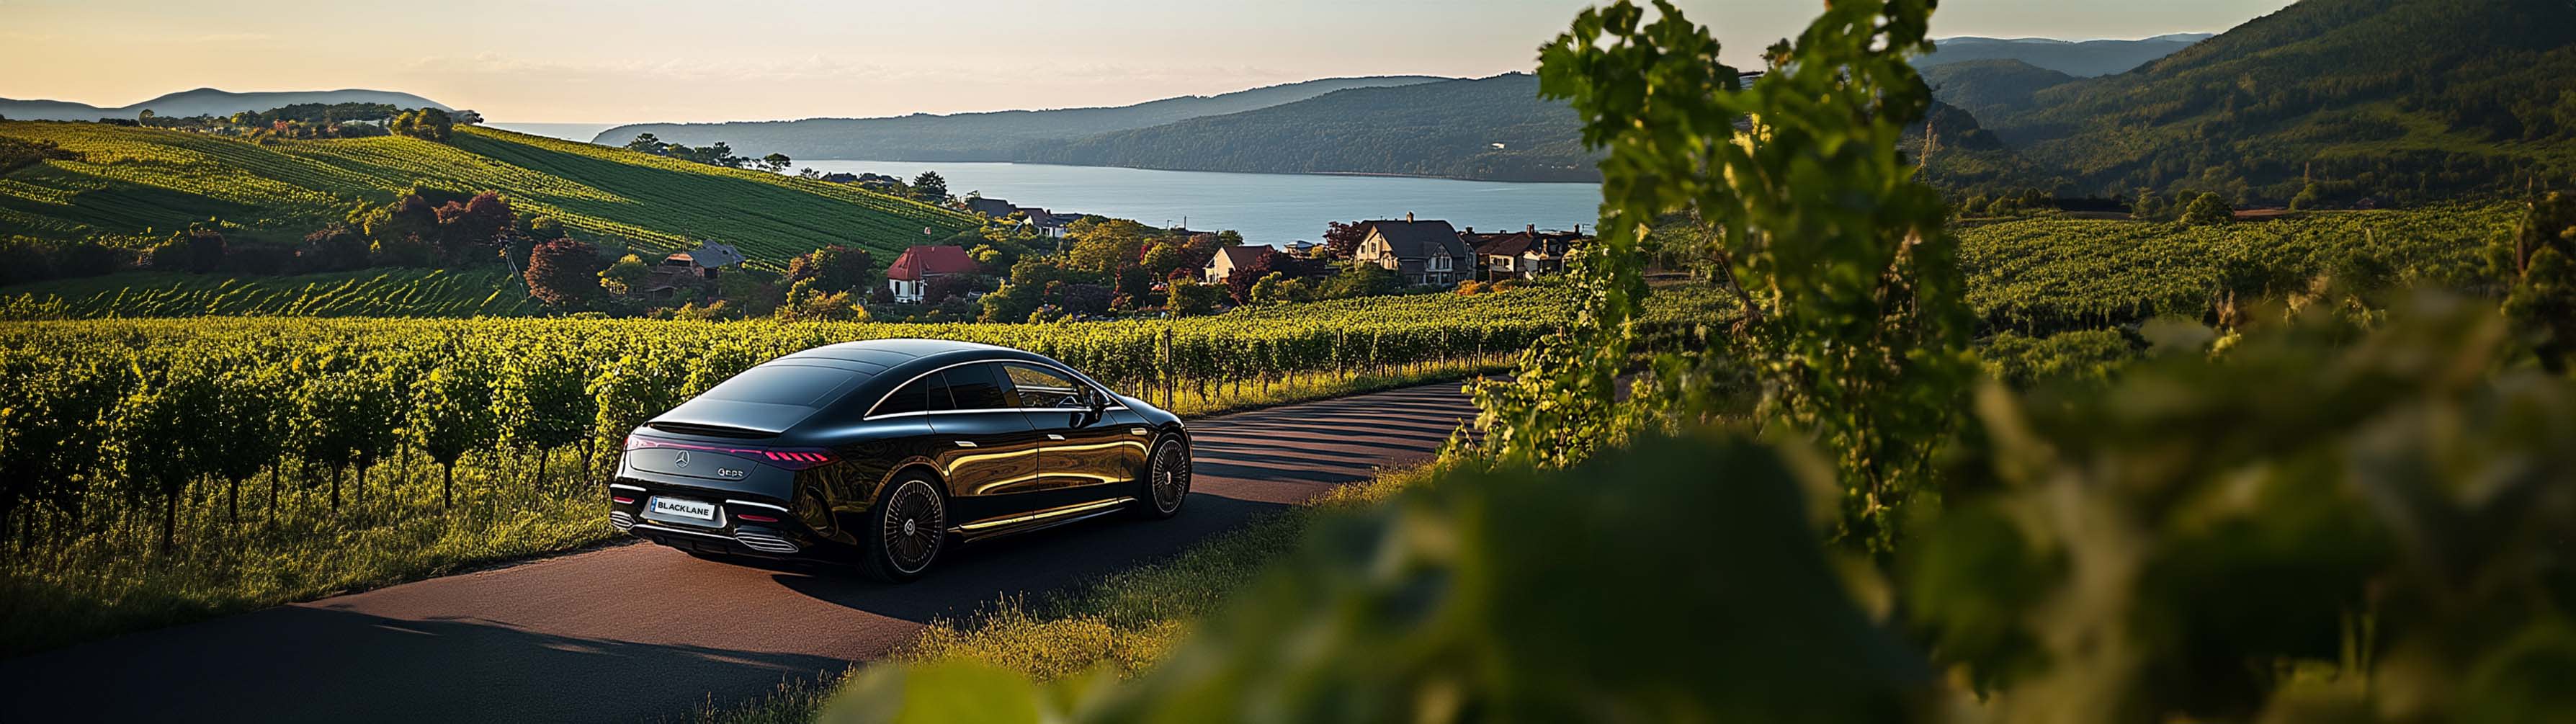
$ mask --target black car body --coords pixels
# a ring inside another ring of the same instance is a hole
[[[1121,394],[1045,356],[997,346],[941,340],[901,339],[845,343],[810,349],[765,362],[650,420],[631,433],[610,486],[613,526],[656,542],[700,554],[851,561],[884,578],[903,581],[919,575],[953,542],[1023,532],[1121,511],[1157,518],[1176,514],[1190,483],[1187,433],[1177,416]]]

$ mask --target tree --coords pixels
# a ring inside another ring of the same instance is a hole
[[[2150,189],[2141,189],[2132,207],[2132,218],[2143,221],[2159,220],[2165,217],[2168,211],[2167,204],[2163,196]]]
[[[651,275],[651,269],[638,255],[628,254],[598,273],[600,287],[611,294],[623,296],[634,294],[641,283]]]
[[[947,274],[930,279],[924,286],[924,297],[922,303],[926,305],[937,305],[953,298],[963,298],[971,291],[979,280],[975,274]]]
[[[654,133],[640,133],[622,147],[628,150],[657,155],[662,155],[669,144],[662,143]]]
[[[604,266],[594,245],[570,239],[559,239],[538,245],[533,249],[524,275],[532,295],[550,305],[561,307],[578,306],[596,297],[600,288],[599,275]]]
[[[2205,192],[2195,199],[2185,208],[2181,218],[2183,223],[2193,226],[2225,225],[2233,220],[2233,207],[2225,198],[2214,192]]]
[[[1366,239],[1368,228],[1365,224],[1356,222],[1350,223],[1336,221],[1329,222],[1327,231],[1323,234],[1323,241],[1326,252],[1331,257],[1345,259],[1351,257],[1356,251],[1358,245]]]
[[[723,273],[716,280],[718,295],[724,300],[732,302],[732,308],[753,317],[767,317],[783,300],[779,285],[780,277],[774,273],[759,269],[743,268]]]
[[[785,282],[790,285],[805,283],[814,289],[826,292],[840,292],[870,286],[876,272],[871,252],[865,249],[837,244],[825,246],[790,259]]]
[[[1107,285],[1064,282],[1050,283],[1046,296],[1047,302],[1056,306],[1067,314],[1080,316],[1101,314],[1109,311],[1116,291]]]
[[[1180,279],[1169,284],[1169,311],[1176,317],[1198,316],[1215,313],[1224,299],[1226,292],[1224,286],[1201,283],[1190,279]]]
[[[792,158],[780,153],[771,153],[761,158],[761,165],[764,170],[774,173],[782,172],[792,164]]]
[[[1338,272],[1323,283],[1322,296],[1333,299],[1354,298],[1391,294],[1403,288],[1402,278],[1395,272],[1375,263],[1354,261],[1341,264]]]
[[[808,283],[800,282],[790,286],[784,301],[773,312],[773,318],[782,321],[851,321],[865,318],[866,311],[849,291],[827,292],[814,288]]]
[[[438,228],[437,241],[443,263],[451,264],[491,258],[489,247],[505,239],[515,224],[516,216],[508,200],[495,192],[484,191],[463,202],[449,202],[433,211]]]
[[[452,138],[454,121],[447,112],[436,108],[423,108],[398,114],[389,129],[395,134],[442,142]]]
[[[1266,305],[1273,305],[1290,301],[1287,295],[1290,282],[1287,276],[1280,272],[1272,272],[1263,276],[1251,286],[1248,292],[1248,303]]]
[[[200,226],[193,226],[186,230],[175,232],[168,239],[149,250],[149,257],[154,268],[167,271],[183,271],[195,273],[210,273],[220,270],[227,250],[226,238],[219,230]]]
[[[912,183],[914,198],[934,203],[944,202],[948,197],[948,188],[944,178],[935,171],[926,171],[916,176]]]
[[[2289,209],[2296,211],[2311,210],[2324,200],[2324,191],[2320,184],[2312,182],[2305,185],[2302,189],[2290,202]]]

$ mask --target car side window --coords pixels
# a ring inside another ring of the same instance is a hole
[[[1004,368],[1023,408],[1080,408],[1088,406],[1080,384],[1056,371],[1026,364],[1007,364]]]
[[[975,410],[1008,409],[1016,407],[1001,379],[995,364],[981,363],[948,368],[943,374],[957,410]]]
[[[944,411],[954,407],[944,375],[934,373],[921,377],[888,396],[873,411],[873,415],[886,415],[906,413]]]

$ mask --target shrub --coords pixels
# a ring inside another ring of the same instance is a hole
[[[601,288],[599,275],[605,267],[595,248],[591,244],[569,239],[559,239],[536,246],[532,251],[525,275],[531,294],[550,305],[561,307],[577,306],[596,297]]]

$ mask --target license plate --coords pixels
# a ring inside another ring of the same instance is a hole
[[[712,522],[715,518],[715,505],[707,502],[686,499],[655,497],[650,500],[648,510],[652,512]]]

